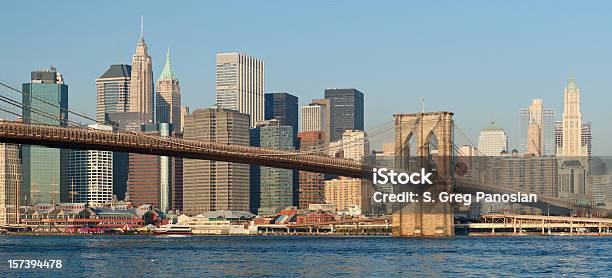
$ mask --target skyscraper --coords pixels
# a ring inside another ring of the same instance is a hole
[[[203,212],[221,210],[238,210],[245,211],[249,210],[249,164],[244,164],[207,160],[183,159],[183,205],[184,213],[188,215],[196,215]],[[236,145],[249,145],[249,115],[226,109],[216,108],[196,109],[185,118],[184,139],[208,141]]]
[[[72,202],[87,203],[94,206],[108,203],[112,201],[113,193],[113,153],[109,151],[89,150],[71,150],[69,157],[69,184],[68,201]],[[89,128],[108,131],[112,131],[112,127],[98,124],[92,124]]]
[[[562,147],[563,143],[563,122],[561,121],[555,121],[554,126],[555,137],[555,141],[556,149],[558,150]]]
[[[325,112],[324,131],[323,129],[324,134],[324,138],[326,143],[330,143],[331,141],[331,103],[330,99],[326,99],[324,98],[322,99],[313,99],[310,104],[313,104],[320,105],[324,107]]]
[[[309,104],[309,105],[301,107],[301,113],[302,117],[301,124],[301,128],[300,132],[319,131],[323,133],[327,130],[326,125],[326,107],[321,105],[315,104]]]
[[[19,155],[19,145],[12,144],[0,143],[0,225],[13,224],[17,224],[19,218],[20,192],[20,188],[22,180],[21,163]]]
[[[181,106],[181,115],[180,126],[176,128],[175,127],[175,132],[178,133],[182,134],[184,131],[184,126],[185,118],[188,114],[189,116],[189,107],[187,106]]]
[[[23,177],[20,200],[25,200],[25,203],[56,203],[67,199],[68,193],[68,155],[69,150],[50,148],[40,146],[22,145]],[[52,67],[48,70],[34,71],[31,75],[31,83],[23,83],[22,90],[24,92],[22,100],[23,105],[22,116],[24,123],[40,123],[59,126],[68,126],[68,85],[64,84],[63,76]]]
[[[260,204],[258,212],[259,215],[272,215],[285,208],[293,205],[294,185],[294,171],[290,169],[284,169],[262,166],[260,172]],[[293,150],[293,136],[292,127],[283,125],[278,122],[274,122],[265,126],[260,126],[260,148],[280,150]]]
[[[581,128],[581,143],[584,149],[586,147],[586,151],[589,161],[592,156],[592,143],[591,122],[585,122],[587,123],[582,123]],[[555,140],[557,148],[561,148],[563,145],[563,121],[555,121]]]
[[[118,199],[123,200],[126,196],[129,171],[129,154],[124,152],[113,152],[113,195],[116,195]],[[122,130],[134,132],[141,132],[141,114],[138,112],[112,112],[110,113],[106,113],[106,122],[114,126],[118,130]]]
[[[131,202],[133,206],[139,206],[145,204],[151,204],[159,208],[160,206],[160,181],[161,179],[160,156],[133,153],[129,153],[129,167],[126,200]],[[152,131],[143,133],[154,136],[158,135],[158,131]]]
[[[130,86],[130,96],[129,98],[130,112],[137,112],[141,113],[141,123],[153,123],[154,119],[154,85],[152,67],[152,59],[148,52],[148,49],[144,39],[143,26],[141,22],[141,33],[139,41],[137,45],[136,51],[132,59],[132,68]]]
[[[562,165],[559,166],[558,177],[559,197],[571,199],[586,199],[588,173],[588,167],[581,163],[580,159],[563,159],[558,162]]]
[[[324,182],[325,178],[324,174],[305,171],[299,171],[299,209],[307,209],[310,204],[319,204],[324,203]],[[323,131],[308,131],[298,133],[300,151],[305,152],[310,152],[320,150],[326,145]]]
[[[520,134],[518,150],[521,153],[526,153],[530,147],[538,150],[541,155],[553,155],[556,153],[556,149],[554,127],[556,116],[556,111],[553,109],[544,107],[541,99],[533,99],[531,105],[527,108],[523,108],[519,110],[520,130]],[[532,128],[535,133],[537,128],[541,134],[540,142],[536,147],[528,138],[528,132],[530,123],[533,125]]]
[[[175,184],[177,171],[175,165],[177,159],[166,156],[161,156],[131,153],[129,155],[129,163],[128,182],[126,198],[134,205],[152,204],[164,212],[181,207],[176,205],[175,192]],[[142,125],[140,131],[149,135],[163,137],[170,137],[172,134],[172,125],[168,123]],[[180,168],[178,174],[181,175]],[[179,188],[183,187],[179,183]]]
[[[216,57],[216,91],[217,107],[220,108],[233,110],[250,115],[250,126],[255,127],[258,122],[264,120],[264,61],[249,56],[243,53],[219,53]]]
[[[293,137],[294,143],[297,143],[298,121],[298,97],[284,92],[277,93],[265,93],[265,120],[270,120],[275,119],[282,125],[291,126],[293,130]]]
[[[543,155],[542,154],[542,126],[533,119],[532,118],[528,126],[528,135],[527,139],[528,143],[527,153],[539,156]]]
[[[504,130],[496,125],[495,122],[491,122],[486,128],[482,129],[479,138],[478,149],[482,155],[487,156],[499,156],[503,152],[508,152],[508,139],[506,134]]]
[[[131,65],[115,64],[117,65],[111,65],[107,71],[96,80],[97,99],[96,104],[96,119],[99,123],[106,122],[106,113],[123,112],[127,112],[129,109],[129,94],[131,74]]]
[[[351,88],[349,89],[325,89],[325,98],[330,100],[331,109],[330,123],[331,141],[335,141],[340,140],[345,130],[364,130],[364,94],[356,89]]]
[[[564,90],[564,97],[563,126],[562,146],[557,151],[557,156],[575,157],[586,156],[587,152],[586,147],[583,147],[581,135],[582,129],[582,119],[580,109],[580,91],[574,79],[571,77],[568,83]]]
[[[183,211],[183,158],[177,157],[173,157],[175,158],[171,158],[172,166],[173,179],[173,183],[171,188],[170,197],[171,200],[170,205],[170,210],[176,210]],[[177,137],[182,138],[182,134],[175,133],[174,136]]]
[[[342,141],[342,148],[343,158],[363,162],[366,157],[370,153],[370,149],[369,142],[367,138],[367,134],[361,130],[348,130],[343,133],[341,143]]]
[[[170,157],[166,156],[159,156],[160,163],[159,167],[160,169],[159,192],[159,206],[160,210],[164,212],[168,212],[172,207],[172,203],[173,197],[172,195],[174,184],[175,167],[173,165],[174,160]],[[164,137],[170,137],[172,134],[172,129],[173,125],[168,123],[158,123],[157,126],[159,132],[159,136]]]
[[[590,162],[592,155],[592,137],[591,122],[585,122],[587,123],[582,123],[581,128],[581,144],[586,151],[586,155],[588,156]]]
[[[157,107],[156,115],[158,123],[168,123],[172,124],[174,128],[181,128],[181,97],[179,81],[174,72],[170,60],[169,49],[166,56],[166,62],[157,84],[157,94],[156,109]]]
[[[249,165],[250,176],[249,181],[250,184],[249,189],[249,204],[250,212],[254,214],[258,213],[261,203],[260,193],[261,177],[261,166],[253,164]],[[250,138],[250,146],[257,147],[261,147],[260,142],[261,137],[260,126],[266,123],[266,121],[261,122],[255,127],[250,128],[249,132]]]

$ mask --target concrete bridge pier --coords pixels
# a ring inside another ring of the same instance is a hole
[[[422,237],[455,236],[452,208],[449,204],[445,203],[436,204],[434,208],[427,204],[425,210],[422,204],[415,204],[406,205],[393,215],[393,226],[392,235],[398,237]]]
[[[453,208],[450,203],[435,202],[440,192],[450,192],[454,182],[453,175],[453,112],[424,112],[423,113],[401,114],[394,115],[395,121],[395,135],[396,157],[394,163],[394,168],[407,172],[420,171],[422,167],[428,172],[435,173],[436,178],[433,185],[426,188],[422,187],[411,188],[404,190],[419,194],[417,198],[418,202],[402,204],[393,214],[393,236],[402,237],[418,237],[455,236]],[[433,202],[423,203],[423,192],[430,192]]]

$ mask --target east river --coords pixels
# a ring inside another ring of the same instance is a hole
[[[443,276],[461,277],[504,276],[585,276],[608,277],[612,272],[612,237],[554,237],[471,237],[433,238],[272,236],[174,237],[134,236],[40,236],[0,236],[0,277],[83,277],[203,277],[258,276],[279,277],[378,276],[382,277],[397,276],[409,277],[420,276],[438,277]],[[34,263],[60,259],[62,268],[26,268],[20,260],[30,260]],[[20,268],[10,268],[10,261],[22,263]]]

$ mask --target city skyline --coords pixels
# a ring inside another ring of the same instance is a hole
[[[581,2],[566,0],[514,1],[417,1],[325,0],[297,1],[181,1],[141,0],[117,2],[53,1],[7,1],[0,10],[0,34],[2,41],[0,80],[0,240],[7,276],[183,276],[226,276],[249,277],[288,276],[346,277],[443,276],[605,276],[612,271],[608,261],[612,240],[612,108],[612,2],[600,0]]]
[[[468,16],[453,15],[439,23],[399,32],[390,22],[409,23],[417,19],[402,18],[397,11],[422,11],[430,14],[436,9],[445,16],[456,7],[452,4],[439,7],[432,4],[402,4],[371,7],[362,3],[351,5],[353,13],[372,8],[369,17],[379,18],[383,12],[391,12],[388,18],[372,26],[381,28],[377,34],[372,27],[358,25],[357,31],[334,38],[334,42],[342,39],[375,37],[379,43],[375,45],[367,40],[351,47],[318,45],[299,57],[293,55],[294,51],[305,51],[297,43],[307,39],[310,44],[329,38],[348,27],[340,22],[347,14],[326,20],[330,27],[319,34],[312,33],[317,24],[307,25],[306,13],[312,9],[326,7],[325,16],[343,9],[346,4],[338,1],[304,4],[304,11],[289,10],[284,13],[283,5],[273,8],[265,4],[253,7],[265,14],[291,15],[296,19],[283,26],[261,30],[262,40],[251,41],[253,27],[239,29],[241,21],[222,26],[211,24],[200,30],[188,29],[198,35],[197,39],[177,30],[188,24],[197,25],[215,20],[217,16],[199,17],[204,11],[185,11],[185,16],[171,24],[161,24],[160,11],[128,5],[126,19],[117,32],[108,32],[95,25],[87,30],[52,21],[48,23],[67,34],[65,39],[41,51],[25,54],[33,46],[9,47],[0,55],[4,60],[15,65],[14,69],[0,71],[0,79],[15,85],[27,81],[27,72],[53,64],[60,68],[71,87],[70,101],[72,110],[91,111],[95,106],[95,79],[112,64],[128,64],[139,35],[140,15],[145,16],[145,34],[153,62],[153,80],[159,78],[168,44],[173,48],[173,62],[180,76],[184,103],[193,109],[211,107],[215,102],[215,53],[242,51],[266,61],[266,92],[288,91],[300,98],[300,106],[306,105],[313,99],[322,97],[325,88],[357,88],[365,93],[365,129],[390,120],[392,113],[419,111],[423,97],[428,111],[449,110],[455,112],[457,122],[475,142],[479,131],[490,121],[496,121],[509,135],[509,149],[517,148],[519,141],[519,126],[515,113],[533,98],[539,98],[556,111],[562,111],[562,91],[568,77],[573,74],[582,90],[583,119],[593,124],[594,155],[612,154],[612,147],[604,142],[612,133],[606,126],[610,113],[605,104],[610,97],[605,92],[612,91],[612,82],[606,81],[612,72],[605,62],[612,54],[611,42],[602,40],[602,34],[610,31],[595,24],[606,15],[603,11],[574,24],[554,21],[558,26],[543,26],[528,30],[512,21],[510,17],[498,15],[507,4],[490,4],[480,8],[498,16],[492,24],[505,30],[507,38],[495,35],[490,28],[476,26],[475,32],[463,27],[474,27]],[[546,8],[554,8],[559,18],[571,12],[579,13],[590,7],[572,7],[566,3],[543,2],[530,6],[531,12],[518,5],[511,5],[512,10],[532,21]],[[388,56],[369,50],[373,47],[391,52],[404,48],[405,57],[399,57],[394,64],[408,65],[401,68],[394,66],[384,68],[380,62]],[[49,17],[42,14],[31,22],[23,22],[23,26],[7,32],[7,41],[30,40],[20,35],[28,26],[48,21]],[[464,39],[454,49],[439,43],[450,40],[460,35],[467,35],[477,39],[473,44]],[[514,38],[532,38],[535,43],[531,45],[519,43],[520,47],[508,48],[500,45]],[[86,18],[69,12],[65,22],[97,21],[99,14]],[[302,38],[285,32],[273,33],[294,27],[306,35]],[[230,8],[231,4],[211,4],[211,10],[220,11]],[[290,49],[273,47],[274,43],[287,38]],[[69,3],[60,3],[50,8],[72,10]],[[452,19],[458,20],[458,26],[445,30]],[[85,56],[83,49],[93,51],[96,55]],[[469,75],[458,70],[462,66],[468,68]],[[500,55],[489,51],[494,47],[501,51]],[[288,56],[298,60],[287,65]],[[592,31],[579,33],[587,25]],[[415,40],[399,39],[407,34]],[[474,4],[467,3],[465,13]],[[269,21],[264,20],[260,23],[268,27]],[[12,15],[8,15],[1,20],[10,20]],[[434,45],[432,50],[424,50],[429,45]],[[484,14],[479,20],[493,16]],[[452,89],[461,93],[448,94]],[[413,54],[422,53],[423,59]],[[522,89],[515,90],[518,83]],[[102,11],[110,7],[101,6]],[[82,38],[75,42],[73,37]],[[589,49],[588,53],[579,49]]]

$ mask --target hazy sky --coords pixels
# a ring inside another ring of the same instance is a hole
[[[612,154],[612,42],[612,2],[539,1],[215,1],[11,1],[3,4],[0,13],[0,80],[19,86],[28,81],[30,71],[55,64],[69,85],[70,108],[95,115],[95,80],[113,63],[130,63],[139,35],[141,14],[145,20],[145,38],[153,59],[155,80],[162,70],[166,49],[170,46],[173,65],[182,87],[183,103],[193,108],[211,107],[215,101],[215,52],[243,51],[266,61],[266,92],[286,91],[298,96],[302,105],[323,96],[323,89],[333,87],[354,87],[365,93],[366,129],[391,119],[393,113],[421,111],[421,98],[425,98],[427,111],[446,110],[455,112],[456,123],[476,142],[479,130],[493,120],[508,131],[511,149],[518,143],[518,110],[529,105],[532,98],[543,98],[545,106],[556,108],[559,120],[562,113],[562,94],[569,75],[575,75],[582,94],[583,119],[593,122],[594,155]]]

